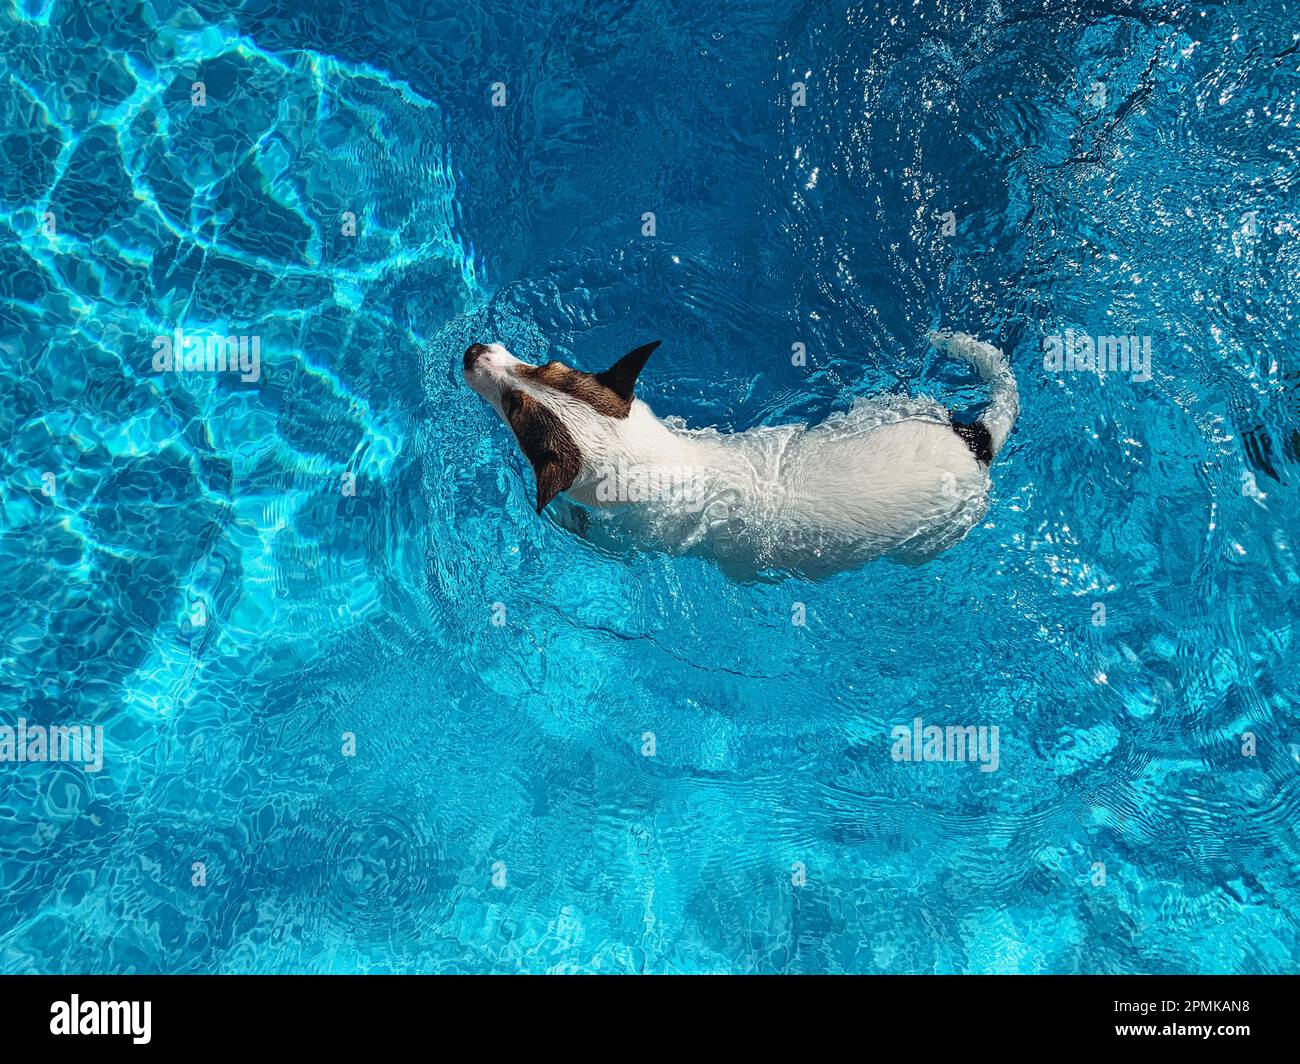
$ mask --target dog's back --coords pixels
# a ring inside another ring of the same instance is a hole
[[[716,503],[703,508],[692,523],[696,546],[728,562],[734,572],[749,558],[754,570],[779,569],[811,576],[826,575],[882,556],[916,565],[959,541],[985,512],[989,487],[987,467],[954,429],[944,409],[931,401],[891,398],[859,402],[850,413],[811,428],[758,429],[728,438],[729,460],[714,463],[701,494]],[[771,443],[788,433],[778,450]]]
[[[858,401],[852,410],[811,428],[760,429],[728,438],[730,448],[744,452],[754,474],[718,469],[734,497],[701,532],[710,550],[736,564],[750,557],[759,568],[776,568],[812,576],[836,572],[882,556],[910,565],[921,564],[960,541],[985,514],[990,490],[989,466],[1006,441],[1019,411],[1015,378],[1000,351],[965,334],[944,333],[931,336],[937,348],[968,363],[992,386],[989,404],[977,422],[956,424],[946,409],[931,400],[884,396]]]

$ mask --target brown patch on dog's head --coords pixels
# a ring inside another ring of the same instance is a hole
[[[651,354],[660,344],[656,341],[638,348],[624,356],[608,370],[594,374],[584,372],[555,361],[539,366],[523,366],[515,371],[522,378],[567,394],[589,405],[598,413],[614,418],[626,418],[630,412],[636,379]]]
[[[519,389],[506,389],[501,396],[502,413],[513,431],[521,449],[533,467],[537,486],[536,510],[539,515],[554,497],[571,486],[581,467],[581,456],[573,438],[556,416],[535,399]]]
[[[602,373],[589,374],[555,361],[539,367],[521,361],[499,344],[472,343],[463,355],[463,375],[470,388],[493,407],[510,426],[524,454],[533,466],[537,485],[537,512],[541,512],[558,493],[569,490],[584,474],[584,463],[624,451],[623,435],[636,421],[630,421],[636,380],[651,353],[659,345],[657,341],[631,351]]]
[[[595,375],[574,369],[556,360],[541,366],[523,366],[516,370],[516,376],[534,383],[564,393],[589,405],[598,413],[615,418],[627,418],[631,405],[630,400],[623,399],[610,389],[599,382]]]

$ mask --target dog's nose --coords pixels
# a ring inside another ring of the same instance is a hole
[[[464,354],[463,365],[466,371],[470,370],[481,356],[488,351],[488,346],[480,343],[474,343],[468,347]]]

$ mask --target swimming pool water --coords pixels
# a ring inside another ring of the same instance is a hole
[[[0,763],[0,971],[1279,972],[1296,968],[1300,771],[1296,634],[1300,384],[1293,305],[1300,294],[1300,36],[1292,3],[628,3],[43,3],[21,0],[0,10],[0,572],[0,723],[102,725],[105,764]],[[656,412],[727,430],[821,418],[881,389],[936,395],[973,412],[982,390],[924,343],[939,324],[976,332],[1008,350],[1021,388],[1022,418],[996,465],[990,513],[962,544],[919,570],[879,563],[824,581],[734,583],[702,559],[605,555],[532,510],[532,475],[501,424],[459,379],[468,342],[497,339],[522,357],[600,368],[637,343],[663,339],[639,387]],[[891,735],[922,722],[999,729],[999,766],[895,761]],[[155,337],[191,334],[257,338],[259,373],[156,372]],[[1151,372],[1055,372],[1044,350],[1065,335],[1148,338]]]

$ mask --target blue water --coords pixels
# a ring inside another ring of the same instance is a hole
[[[0,971],[1223,972],[1295,970],[1298,936],[1300,387],[1294,303],[1300,295],[1300,12],[1294,4],[988,2],[575,3],[18,3],[0,9],[0,574],[0,723],[102,725],[105,764],[0,763]],[[826,581],[733,583],[705,560],[603,553],[532,510],[532,474],[499,421],[459,380],[459,354],[474,339],[596,370],[639,342],[664,340],[639,386],[657,412],[728,430],[824,417],[882,389],[935,395],[974,412],[982,391],[924,342],[938,324],[973,331],[1009,351],[1024,412],[994,470],[990,513],[961,545],[919,570],[880,562]],[[261,338],[261,376],[153,372],[153,339],[176,329]],[[894,761],[890,731],[914,720],[1000,729],[999,767]],[[1151,377],[1046,370],[1043,339],[1066,331],[1151,337]]]

